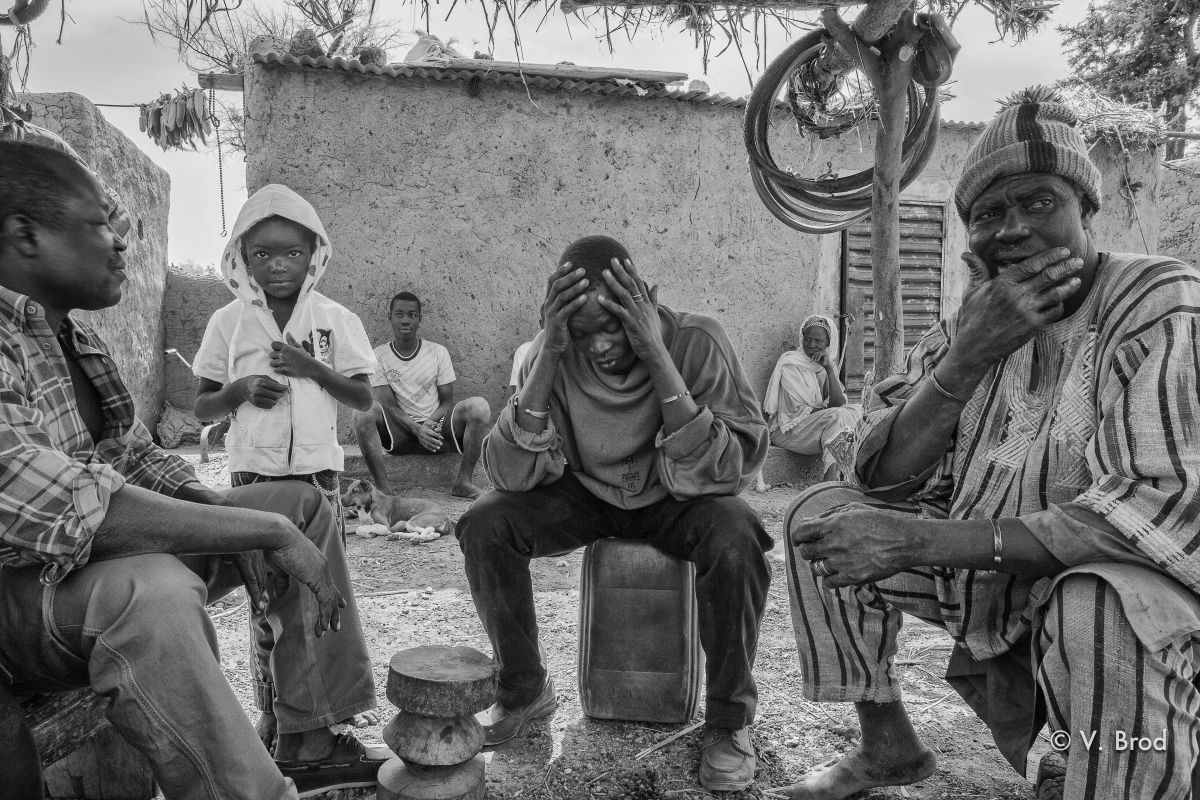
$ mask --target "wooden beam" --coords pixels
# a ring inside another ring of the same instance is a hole
[[[244,74],[212,73],[201,73],[197,76],[200,87],[204,89],[210,89],[240,92],[244,91]]]
[[[403,67],[466,70],[487,70],[506,73],[521,74],[532,77],[549,77],[567,80],[601,81],[606,80],[625,80],[650,84],[666,84],[687,81],[688,73],[679,73],[590,66],[536,64],[455,58],[441,64],[404,63]]]

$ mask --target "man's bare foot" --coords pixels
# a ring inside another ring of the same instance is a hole
[[[790,800],[843,800],[858,792],[877,787],[910,785],[930,777],[936,769],[936,757],[932,751],[923,745],[912,760],[902,763],[876,763],[858,747],[836,763],[820,765],[798,783],[785,787],[767,789],[767,795]]]
[[[483,490],[468,481],[462,481],[454,484],[451,490],[451,496],[460,497],[474,499],[483,494]]]
[[[341,721],[345,724],[360,728],[378,724],[382,721],[382,716],[379,711],[373,709],[353,716],[349,719]]]
[[[277,719],[273,712],[263,711],[260,716],[255,726],[257,734],[269,752],[273,753],[275,748],[275,742],[278,730]]]

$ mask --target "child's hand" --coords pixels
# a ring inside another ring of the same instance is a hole
[[[241,398],[258,408],[269,409],[274,407],[288,390],[288,386],[280,383],[267,376],[261,375],[253,375],[236,381]]]
[[[315,369],[321,363],[307,353],[289,332],[286,343],[278,341],[272,342],[272,352],[270,356],[270,365],[277,373],[286,377],[303,377],[315,379]]]

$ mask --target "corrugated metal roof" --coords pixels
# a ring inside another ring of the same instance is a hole
[[[722,106],[745,107],[749,98],[671,88],[665,88],[611,80],[599,81],[566,80],[548,77],[524,75],[512,71],[473,69],[456,69],[452,66],[443,67],[394,64],[383,67],[362,64],[358,61],[339,57],[296,57],[286,53],[253,53],[252,60],[263,65],[295,66],[391,77],[418,78],[437,81],[454,80],[467,82],[477,77],[481,82],[514,85],[524,85],[544,89],[680,101]],[[944,121],[943,128],[969,130],[982,130],[984,124]]]

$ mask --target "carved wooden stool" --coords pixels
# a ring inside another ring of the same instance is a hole
[[[386,692],[389,701],[401,710],[385,728],[383,738],[398,758],[390,759],[378,773],[378,800],[482,800],[486,797],[485,766],[481,753],[485,733],[473,715],[493,705],[497,686],[497,668],[493,661],[472,647],[424,646],[399,652],[391,659]]]

